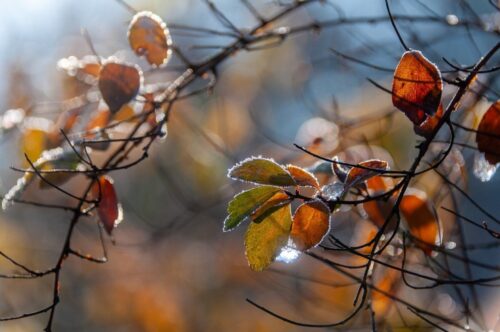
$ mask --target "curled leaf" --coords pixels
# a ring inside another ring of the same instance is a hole
[[[131,101],[138,93],[142,83],[142,73],[137,66],[120,63],[114,60],[109,60],[101,68],[98,82],[98,86],[104,100],[112,113],[117,112],[124,105]]]
[[[230,201],[227,209],[228,215],[224,221],[223,231],[229,231],[237,227],[240,223],[260,206],[280,191],[280,188],[272,186],[260,186],[240,193],[237,195]]]
[[[172,43],[169,32],[166,25],[159,16],[148,11],[143,11],[136,14],[131,21],[128,31],[128,39],[131,47],[138,56],[145,56],[148,62],[152,65],[159,66],[167,62],[171,54],[171,47]]]
[[[289,165],[285,167],[295,181],[297,185],[302,186],[308,186],[313,187],[317,189],[319,189],[319,184],[317,179],[313,174],[306,170],[300,167],[293,165]]]
[[[267,217],[260,223],[251,222],[247,230],[245,237],[246,256],[252,270],[261,271],[268,267],[272,263],[283,247],[287,244],[292,223],[290,203],[282,206]]]
[[[353,187],[365,181],[370,178],[375,176],[388,169],[388,162],[376,159],[372,159],[361,162],[358,165],[362,167],[352,167],[349,171],[345,180],[346,187]]]
[[[328,234],[330,226],[330,212],[327,206],[322,201],[314,200],[305,203],[298,207],[293,217],[292,229],[290,235],[292,241],[298,249],[304,251],[319,244],[324,236]]]
[[[483,116],[477,129],[476,138],[477,145],[480,152],[484,153],[485,158],[491,165],[495,165],[500,162],[500,101],[497,101],[488,108],[487,112]]]
[[[123,215],[121,206],[118,200],[116,192],[111,178],[107,176],[100,176],[92,187],[91,191],[93,198],[99,200],[97,208],[98,215],[101,222],[108,234],[111,235],[114,228],[122,221]]]
[[[437,111],[440,104],[443,86],[440,72],[436,65],[432,63],[419,51],[412,50],[404,53],[395,71],[392,88],[392,99],[394,106],[403,111],[410,120],[417,126],[421,125],[428,117],[434,115]]]
[[[402,199],[400,205],[400,210],[404,217],[408,226],[411,235],[417,239],[416,245],[419,247],[429,256],[432,252],[432,248],[427,245],[436,245],[439,241],[439,223],[435,212],[428,201],[424,192],[412,189],[413,193],[405,195]]]
[[[297,184],[289,173],[281,166],[274,161],[269,159],[259,157],[257,158],[249,158],[239,163],[229,170],[228,176],[235,179],[252,182],[260,184],[265,184],[281,186],[293,186]]]
[[[332,167],[333,172],[342,183],[345,183],[348,174],[351,168],[351,167],[346,166],[338,163],[340,159],[336,156],[332,158],[333,162],[331,165]]]

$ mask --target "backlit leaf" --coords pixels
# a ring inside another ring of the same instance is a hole
[[[172,43],[169,32],[166,25],[159,16],[148,11],[143,11],[136,14],[131,21],[128,31],[128,39],[131,47],[138,56],[144,56],[151,65],[159,66],[167,62],[171,53],[171,45]]]
[[[441,104],[440,104],[437,111],[434,115],[430,116],[427,116],[425,120],[419,125],[414,125],[414,129],[415,133],[421,136],[425,137],[429,137],[434,131],[439,123],[439,122],[443,115],[443,108]]]
[[[383,198],[371,200],[363,203],[363,209],[366,213],[371,221],[379,228],[383,226],[390,214],[391,214],[395,204],[395,193],[387,199],[383,199]],[[366,185],[369,192],[372,197],[380,196],[390,190],[392,188],[386,183],[391,180],[377,175],[366,180]],[[393,231],[397,223],[397,218],[395,213],[393,213],[389,222],[385,229],[386,232]]]
[[[270,214],[272,213],[282,205],[290,202],[291,200],[289,196],[283,191],[279,191],[276,193],[253,212],[252,212],[250,216],[253,222],[259,223],[264,219]]]
[[[113,230],[122,220],[122,209],[117,197],[117,195],[111,178],[107,176],[100,176],[93,186],[91,192],[94,199],[100,199],[98,203],[97,210],[99,218],[108,234],[111,235]]]
[[[384,171],[388,169],[388,162],[376,159],[371,160],[367,160],[359,163],[358,165],[366,168],[356,167],[352,167],[349,171],[346,178],[345,183],[346,187],[352,187],[365,181],[368,179],[381,173],[380,171]]]
[[[432,63],[419,51],[412,50],[404,53],[395,71],[392,88],[392,99],[394,106],[403,111],[410,120],[417,126],[421,125],[428,117],[434,115],[437,111],[440,104],[443,86],[440,70]]]
[[[298,207],[293,217],[293,221],[291,233],[290,235],[293,242],[298,249],[303,251],[315,246],[320,243],[324,236],[328,234],[330,223],[330,212],[327,206],[322,201],[317,200],[313,201],[307,202]]]
[[[112,113],[117,112],[124,105],[131,101],[138,93],[142,83],[142,73],[137,66],[120,63],[114,60],[110,60],[103,65],[101,69],[98,84],[99,89],[104,100]]]
[[[290,203],[282,206],[267,217],[260,223],[251,222],[247,230],[245,237],[246,256],[252,270],[261,271],[268,267],[272,263],[283,247],[287,244],[292,223],[291,210]]]
[[[476,137],[476,141],[480,152],[484,153],[485,158],[491,165],[495,165],[500,162],[500,100],[491,105],[482,118],[478,127]]]
[[[223,231],[230,231],[236,227],[260,206],[280,191],[280,188],[271,186],[261,186],[242,192],[237,195],[229,202],[227,210],[228,215],[224,221]]]
[[[317,189],[319,189],[319,184],[317,179],[313,174],[302,168],[294,165],[289,165],[285,167],[295,181],[297,185],[302,186],[308,186],[313,187]]]
[[[396,296],[398,290],[401,284],[401,272],[395,269],[389,268],[385,268],[384,273],[379,280],[375,281],[375,287],[378,289],[373,289],[371,298],[372,300],[372,308],[375,313],[376,317],[384,317],[388,312],[392,305],[393,301],[388,295]]]
[[[400,205],[400,210],[405,219],[411,235],[420,240],[415,243],[419,247],[429,256],[432,252],[432,248],[424,244],[434,245],[438,243],[439,237],[439,225],[436,213],[430,204],[424,192],[412,189],[413,193],[405,195],[402,199]]]
[[[294,186],[296,183],[290,174],[281,166],[272,160],[258,157],[260,158],[249,158],[239,163],[229,170],[228,176],[235,179],[257,183],[262,184],[266,184],[282,186]]]

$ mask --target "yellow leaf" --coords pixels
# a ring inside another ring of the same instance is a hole
[[[257,271],[261,271],[268,267],[274,260],[279,252],[287,243],[292,223],[291,210],[290,204],[286,204],[278,209],[268,216],[260,223],[251,222],[247,230],[245,237],[246,256],[251,269]]]

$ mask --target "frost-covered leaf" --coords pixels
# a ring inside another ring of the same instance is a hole
[[[231,178],[260,184],[264,184],[282,186],[294,186],[296,183],[290,174],[281,166],[271,159],[258,157],[256,158],[249,158],[239,163],[229,170],[228,175]]]
[[[351,167],[343,165],[339,163],[340,159],[336,156],[332,158],[333,162],[331,165],[333,173],[335,174],[340,181],[340,182],[345,183],[348,174],[351,168]]]
[[[317,189],[319,189],[319,184],[317,179],[313,174],[306,170],[300,167],[293,165],[289,165],[285,167],[295,181],[297,185],[302,186],[308,186],[313,187]]]
[[[293,221],[291,233],[290,232],[291,240],[298,249],[303,251],[315,246],[320,243],[324,236],[327,235],[330,227],[330,212],[327,206],[322,201],[314,200],[315,201],[310,201],[303,204],[298,207],[293,217]]]
[[[121,205],[118,201],[117,195],[111,178],[107,176],[100,176],[93,186],[91,192],[94,199],[99,200],[97,210],[100,221],[109,235],[111,235],[114,228],[122,221],[123,215]]]
[[[417,126],[421,125],[428,117],[433,115],[437,112],[440,102],[443,88],[443,84],[440,72],[436,65],[430,62],[420,51],[412,50],[404,53],[395,71],[392,88],[392,99],[394,106],[403,111],[410,120]]]
[[[138,93],[142,83],[142,71],[135,65],[130,65],[118,62],[116,59],[112,59],[104,63],[101,69],[98,84],[99,89],[104,100],[112,113],[117,112],[124,105],[130,102]]]
[[[280,190],[276,193],[253,212],[252,212],[250,216],[252,221],[258,223],[265,219],[268,215],[273,213],[277,209],[281,206],[290,202],[291,200],[289,196],[284,192]]]
[[[95,56],[88,55],[80,59],[74,56],[69,56],[69,57],[60,59],[57,64],[58,68],[64,70],[70,76],[75,76],[78,80],[90,85],[95,84],[99,76],[99,73],[101,69],[100,59]]]
[[[374,176],[375,176],[388,169],[388,162],[376,159],[372,159],[361,162],[358,165],[362,167],[352,167],[349,172],[345,181],[345,187],[353,187],[361,183]]]
[[[291,228],[292,222],[291,210],[290,203],[282,206],[267,217],[260,223],[251,222],[247,230],[245,237],[246,256],[252,270],[261,271],[268,267],[272,263],[283,247],[287,244]]]
[[[131,47],[138,56],[144,56],[151,65],[159,66],[167,62],[171,54],[171,47],[172,43],[169,32],[166,25],[159,16],[148,11],[143,11],[136,14],[133,18],[129,26],[128,33],[128,39]]]
[[[500,162],[500,101],[497,101],[488,108],[487,112],[483,116],[478,127],[476,135],[476,139],[478,150],[484,154],[485,158],[491,165],[495,165]]]
[[[272,186],[261,186],[242,192],[237,195],[229,202],[227,210],[228,215],[224,221],[223,231],[229,231],[235,228],[253,212],[278,192],[280,191],[280,188]]]

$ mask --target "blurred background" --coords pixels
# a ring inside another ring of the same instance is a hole
[[[393,73],[361,65],[337,55],[335,51],[384,68],[394,69],[403,51],[388,20],[368,24],[363,18],[387,16],[384,1],[342,0],[307,6],[274,25],[290,27],[342,18],[360,18],[360,24],[345,24],[292,35],[276,48],[238,53],[219,67],[219,80],[213,92],[177,102],[169,123],[167,140],[156,143],[149,158],[135,168],[112,173],[125,216],[108,244],[109,263],[98,265],[72,257],[65,262],[61,282],[61,303],[57,308],[54,329],[60,331],[304,331],[270,316],[244,301],[249,298],[295,320],[321,324],[341,319],[352,309],[352,299],[357,287],[350,280],[304,256],[292,264],[274,263],[269,271],[258,273],[249,270],[244,254],[244,226],[229,233],[221,232],[227,201],[245,187],[226,178],[227,169],[246,157],[260,155],[309,167],[315,160],[296,150],[293,143],[309,146],[325,156],[340,154],[357,162],[375,156],[389,161],[393,169],[406,168],[414,156],[418,138],[403,113],[394,113],[390,95],[366,81],[368,77],[389,88]],[[129,49],[126,32],[132,13],[117,0],[22,0],[1,2],[0,23],[0,110],[23,108],[33,115],[54,119],[58,113],[57,102],[72,97],[83,88],[56,66],[59,59],[73,55],[80,58],[92,52],[81,31],[85,28],[99,56],[115,56],[143,67],[147,83],[171,81],[179,74],[182,63],[177,56],[163,69],[153,71]],[[442,69],[452,69],[443,62],[443,56],[460,65],[472,65],[498,41],[500,15],[488,1],[391,1],[394,14],[436,18],[435,22],[407,20],[397,22],[410,47],[421,50]],[[42,270],[53,265],[62,245],[70,213],[16,205],[0,215],[0,250],[31,267]],[[162,17],[170,28],[174,43],[193,62],[201,61],[230,43],[232,38],[221,35],[189,31],[184,26],[226,30],[202,0],[127,1],[136,10],[150,10]],[[32,280],[0,280],[0,316],[18,315],[48,305],[51,298],[51,277]],[[459,151],[465,162],[459,183],[494,216],[500,216],[498,175],[484,184],[473,175],[474,161],[478,157],[472,148]],[[0,189],[5,194],[20,175],[8,167],[23,165],[22,131],[16,129],[3,132],[0,143]],[[462,307],[451,287],[417,292],[402,287],[398,295],[454,319],[463,317]],[[484,96],[466,101],[468,115],[461,118],[469,127],[477,126],[477,119],[499,95],[498,73],[482,76],[484,84],[475,86]],[[372,226],[345,209],[335,214],[331,230],[350,243],[364,243]],[[396,330],[425,329],[423,323],[403,307],[384,302],[381,317]],[[74,241],[76,247],[99,257],[102,253],[95,218],[86,218],[79,224]],[[214,3],[239,29],[250,29],[259,23],[239,0],[218,0]],[[477,288],[487,326],[493,330],[499,317],[499,291]],[[0,323],[0,331],[38,331],[44,328],[47,318],[43,315],[18,321]],[[34,185],[22,197],[70,204],[74,203],[54,190],[40,190]],[[489,249],[469,250],[469,258],[495,266],[500,264],[498,246]],[[436,177],[423,178],[416,186],[436,194],[436,203],[449,199],[449,194],[436,187]],[[463,244],[451,225],[460,222],[440,212],[445,231],[444,242]],[[484,244],[493,241],[481,231],[464,223],[467,244]],[[277,0],[250,1],[265,16],[281,10]],[[337,330],[366,330],[370,320],[366,311],[350,324]],[[460,212],[471,217],[484,218],[466,200],[460,200]],[[473,277],[490,277],[494,272],[474,266]],[[463,275],[462,263],[451,260],[451,270]],[[483,22],[480,28],[460,26],[459,21]],[[6,260],[0,263],[2,273],[16,271]],[[426,265],[415,263],[415,269],[433,274]],[[455,88],[446,87],[444,98],[448,101]],[[66,185],[74,190],[81,188],[81,180]],[[351,264],[356,258],[340,257]],[[491,62],[498,65],[498,55]]]

